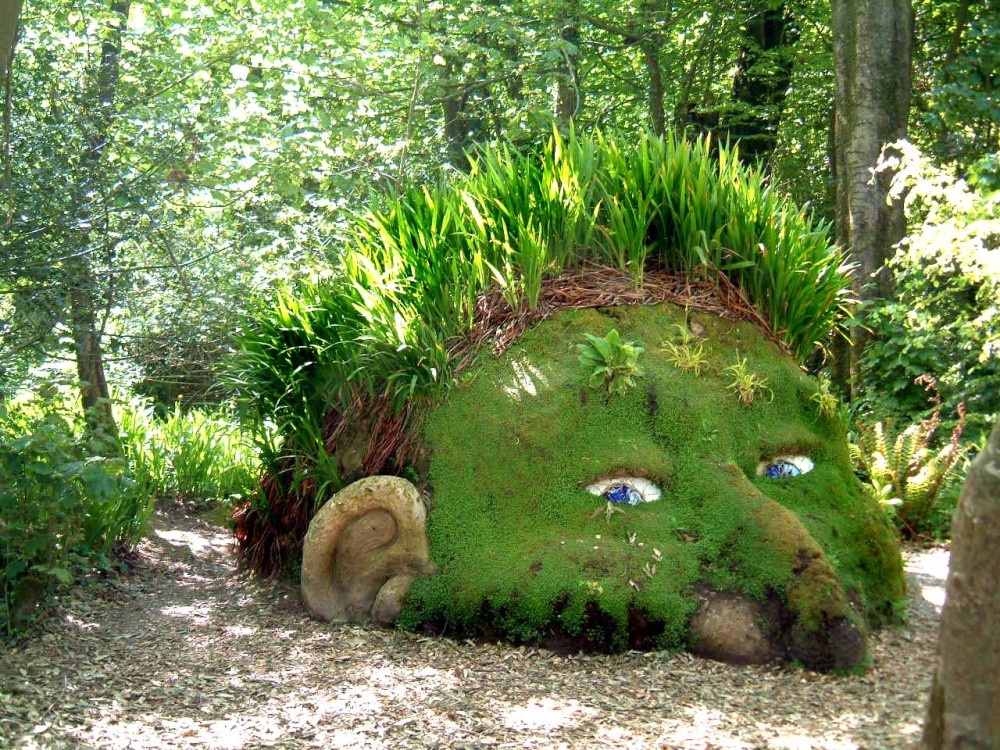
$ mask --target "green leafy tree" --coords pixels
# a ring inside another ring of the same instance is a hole
[[[996,152],[1000,123],[1000,6],[984,0],[950,0],[946,2],[921,2],[916,4],[916,43],[914,49],[915,67],[912,139],[920,148],[941,162],[953,164],[964,170]]]

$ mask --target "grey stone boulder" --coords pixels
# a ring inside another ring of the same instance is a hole
[[[688,630],[689,649],[694,653],[707,658],[725,662],[741,664],[763,664],[778,658],[782,651],[774,635],[779,629],[776,608],[745,595],[733,592],[721,592],[703,588],[698,593],[701,604],[689,621]]]

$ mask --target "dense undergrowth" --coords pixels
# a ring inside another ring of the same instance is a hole
[[[128,474],[128,467],[111,436],[89,434],[65,403],[62,407],[38,399],[25,403],[0,403],[0,595],[0,631],[7,635],[28,624],[36,608],[56,585],[73,583],[80,569],[107,557],[116,543],[137,541],[152,508],[152,499],[141,495]]]
[[[115,567],[117,558],[128,552],[142,536],[157,499],[172,498],[202,506],[247,495],[255,485],[259,458],[245,434],[225,411],[210,413],[200,409],[179,409],[159,418],[150,402],[137,399],[113,405],[119,436],[93,431],[81,418],[70,393],[52,383],[42,384],[36,392],[0,402],[0,636],[12,637],[31,629],[51,593],[93,573]]]
[[[910,229],[888,265],[895,279],[895,299],[876,301],[861,311],[861,322],[872,333],[854,386],[857,396],[850,405],[857,468],[868,478],[878,496],[892,508],[901,531],[908,537],[947,538],[963,475],[970,458],[981,448],[1000,411],[1000,314],[1000,193],[996,176],[997,155],[986,158],[960,175],[957,170],[936,165],[911,144],[904,142],[889,145],[878,169],[892,174],[891,200],[903,202]]]
[[[893,175],[890,199],[903,203],[911,229],[889,264],[895,278],[895,299],[880,301],[863,311],[863,323],[872,331],[872,341],[861,362],[861,376],[855,386],[860,396],[851,408],[868,421],[892,417],[900,426],[930,418],[935,410],[946,434],[958,423],[961,404],[968,437],[984,440],[1000,411],[1000,310],[1000,189],[985,178],[964,180],[952,170],[938,167],[911,145],[902,141],[886,149],[892,156],[879,165]],[[932,377],[941,400],[927,398],[923,380]]]

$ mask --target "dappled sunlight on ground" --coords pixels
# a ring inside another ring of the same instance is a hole
[[[0,746],[42,750],[69,748],[285,748],[642,748],[707,750],[902,748],[917,738],[931,672],[936,609],[923,598],[944,585],[948,553],[940,549],[908,554],[912,597],[908,627],[882,631],[873,638],[874,667],[864,676],[820,675],[791,668],[727,666],[680,654],[652,653],[566,657],[527,648],[450,641],[375,628],[320,623],[307,617],[293,588],[240,575],[218,528],[191,519],[158,517],[159,529],[146,544],[146,567],[111,586],[80,591],[48,634],[19,650],[4,651],[0,664]]]
[[[208,534],[197,531],[165,530],[154,530],[153,534],[158,538],[171,545],[188,550],[193,556],[203,558],[223,550],[227,550],[233,546],[232,540],[230,536],[219,533]]]
[[[918,596],[935,607],[939,614],[945,601],[945,585],[947,576],[949,559],[949,551],[943,548],[934,548],[924,551],[920,555],[910,554],[906,562],[906,570],[910,574],[911,596]]]
[[[540,387],[548,386],[548,382],[543,372],[531,363],[524,360],[514,360],[508,378],[500,384],[503,389],[513,401],[520,402],[524,396],[536,396]]]
[[[946,595],[946,589],[942,586],[925,586],[919,587],[919,592],[923,599],[935,606],[938,611],[942,610]]]
[[[171,606],[167,606],[160,609],[159,613],[165,616],[181,618],[189,621],[193,626],[206,625],[211,622],[213,614],[216,609],[212,603],[200,602],[189,605]]]
[[[548,731],[574,723],[578,723],[595,715],[597,711],[574,700],[562,702],[546,697],[541,699],[533,698],[523,705],[507,708],[505,712],[504,725],[511,729],[543,730]]]

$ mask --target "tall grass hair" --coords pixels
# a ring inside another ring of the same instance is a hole
[[[512,309],[536,307],[543,280],[584,264],[610,265],[629,275],[638,288],[651,268],[710,279],[723,273],[753,302],[790,351],[802,361],[828,337],[848,299],[850,267],[831,239],[829,226],[802,207],[790,205],[761,172],[741,164],[734,151],[703,138],[691,141],[674,134],[621,141],[604,133],[582,138],[571,129],[566,137],[554,130],[540,154],[525,154],[508,145],[473,152],[470,174],[403,192],[381,209],[358,217],[332,277],[283,289],[258,305],[240,342],[241,354],[231,373],[248,406],[274,422],[279,439],[270,442],[272,467],[298,465],[300,483],[309,477],[335,488],[342,478],[327,451],[324,425],[330,411],[347,414],[353,405],[381,400],[399,414],[409,406],[431,402],[453,383],[449,348],[473,328],[478,298],[498,288]]]

